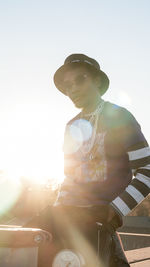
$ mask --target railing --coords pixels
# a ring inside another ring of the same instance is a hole
[[[124,226],[119,229],[119,233],[124,247],[125,253],[131,266],[134,267],[149,267],[150,265],[150,217],[138,217],[129,216],[124,218]]]

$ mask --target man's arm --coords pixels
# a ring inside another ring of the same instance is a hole
[[[122,193],[116,198],[112,201],[111,205],[123,216],[124,216],[131,212],[140,202],[144,200],[146,196],[150,193],[150,149],[148,146],[144,146],[136,150],[128,151],[129,158],[131,167],[135,177],[128,186],[123,193]]]
[[[144,136],[141,131],[141,129],[139,125],[131,113],[127,113],[129,114],[129,119],[126,124],[124,128],[123,139],[125,149],[128,155],[129,160],[132,171],[134,177],[131,182],[121,194],[112,201],[110,205],[122,216],[129,214],[140,202],[144,200],[146,196],[150,193],[150,148]]]

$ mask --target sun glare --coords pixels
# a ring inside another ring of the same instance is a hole
[[[91,123],[88,121],[84,119],[78,119],[74,121],[73,122],[72,124],[67,126],[66,128],[65,137],[65,141],[64,150],[65,154],[69,154],[77,152],[77,151],[83,144],[86,141],[91,137],[93,129]]]
[[[1,202],[0,209],[0,217],[13,207],[19,198],[21,194],[22,190],[21,184],[19,178],[17,178],[16,175],[14,180],[14,176],[13,178],[12,173],[11,176],[10,176],[8,172],[4,171],[0,171],[0,204]],[[15,179],[15,183],[14,181]]]
[[[12,117],[5,117],[4,124],[2,128],[3,132],[1,133],[2,137],[0,141],[1,148],[0,159],[0,170],[6,170],[9,175],[13,177],[13,181],[15,181],[16,183],[17,177],[25,177],[33,183],[38,183],[42,184],[50,181],[55,183],[59,183],[64,180],[63,164],[63,154],[62,150],[63,144],[63,138],[64,130],[62,124],[58,125],[55,120],[51,118],[51,115],[43,112],[35,111],[28,109],[28,112],[19,112],[14,113]],[[56,120],[58,115],[56,114]]]

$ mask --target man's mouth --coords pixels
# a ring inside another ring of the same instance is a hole
[[[79,97],[77,97],[72,100],[75,102],[77,102],[81,100],[81,98]]]
[[[73,102],[80,101],[84,98],[83,97],[82,95],[78,95],[76,96],[72,96],[72,100]]]
[[[82,103],[82,98],[78,97],[80,98],[75,98],[71,100],[76,104]]]

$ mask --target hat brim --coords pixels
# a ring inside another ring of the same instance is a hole
[[[83,62],[72,62],[74,63],[70,63],[62,65],[55,73],[54,76],[54,83],[58,90],[62,92],[62,93],[66,95],[66,90],[64,86],[63,85],[64,77],[65,73],[71,69],[71,67],[78,64],[79,66],[83,66],[92,71],[96,72],[99,77],[100,75],[101,81],[101,87],[100,85],[99,89],[101,96],[106,92],[109,86],[109,79],[107,75],[101,70],[99,70],[92,66],[87,63]]]

